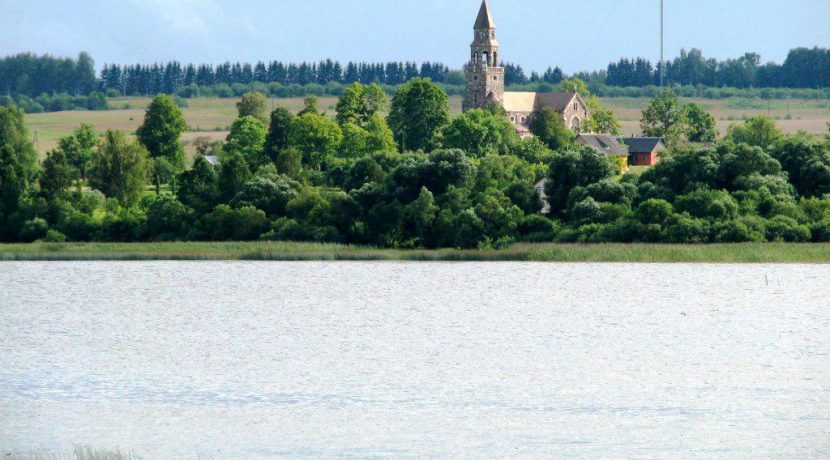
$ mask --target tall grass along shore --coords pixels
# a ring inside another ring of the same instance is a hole
[[[511,261],[566,262],[695,263],[830,263],[830,244],[746,243],[742,244],[689,245],[626,244],[569,245],[555,244],[515,244],[503,249],[491,250],[412,250],[390,249],[331,244],[276,242],[219,243],[215,242],[170,242],[165,243],[45,243],[0,245],[0,261],[96,261],[189,260],[332,261],[340,260],[357,261]]]

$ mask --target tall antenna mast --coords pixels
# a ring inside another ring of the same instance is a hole
[[[663,73],[666,66],[665,62],[663,59],[663,49],[664,39],[665,35],[663,33],[663,0],[660,0],[660,87],[663,88]]]

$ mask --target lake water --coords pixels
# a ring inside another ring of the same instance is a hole
[[[474,263],[249,263],[132,262],[128,263],[0,263],[0,445],[3,455],[46,449],[61,453],[77,445],[127,449],[148,458],[382,457],[713,458],[830,458],[830,265],[673,265]]]

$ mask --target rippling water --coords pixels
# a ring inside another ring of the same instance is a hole
[[[254,458],[278,456],[392,457],[725,458],[830,458],[830,266],[559,264],[501,263],[211,263],[157,262],[149,263],[0,263],[0,446],[5,454],[88,445],[129,449],[148,458]]]

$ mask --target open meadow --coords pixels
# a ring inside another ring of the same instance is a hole
[[[765,115],[775,118],[780,128],[789,133],[804,131],[811,133],[825,133],[830,119],[830,100],[771,100],[735,98],[722,100],[700,99],[685,99],[686,102],[696,102],[713,114],[718,121],[718,128],[722,135],[730,125],[752,116]],[[108,100],[112,111],[79,111],[26,114],[26,122],[36,142],[37,150],[42,154],[55,147],[59,138],[68,134],[81,123],[92,123],[97,130],[120,129],[133,134],[143,121],[144,111],[152,99],[146,97],[134,98],[116,98]],[[229,126],[236,117],[236,103],[239,99],[198,98],[185,100],[188,106],[182,109],[190,130],[182,136],[188,155],[194,155],[193,140],[203,135],[214,140],[223,140],[227,135]],[[639,135],[639,122],[642,111],[650,100],[646,98],[607,98],[602,101],[617,114],[623,124],[623,135]],[[295,112],[303,108],[303,98],[272,99],[268,100],[271,109],[281,105]],[[320,97],[319,108],[332,115],[337,99],[333,97]],[[450,98],[453,114],[461,113],[461,97]]]

